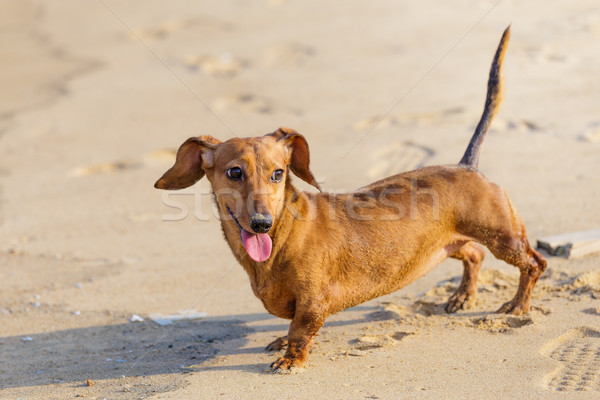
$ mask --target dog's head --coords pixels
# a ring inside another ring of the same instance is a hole
[[[272,242],[268,233],[277,221],[283,210],[285,197],[285,190],[290,171],[308,183],[320,189],[309,167],[310,159],[308,144],[303,136],[290,128],[280,128],[274,132],[261,137],[247,138],[234,138],[222,142],[210,136],[193,137],[185,141],[178,150],[175,163],[154,185],[159,189],[175,190],[189,187],[206,175],[212,185],[221,215],[240,230],[240,238],[248,254],[253,260],[261,262],[267,260],[271,253]]]

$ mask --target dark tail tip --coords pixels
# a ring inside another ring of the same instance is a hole
[[[477,167],[481,145],[492,121],[498,112],[503,99],[504,86],[503,81],[503,63],[508,41],[510,37],[510,31],[511,27],[510,25],[505,29],[495,54],[490,70],[485,105],[483,113],[475,131],[465,152],[459,164],[467,165]]]

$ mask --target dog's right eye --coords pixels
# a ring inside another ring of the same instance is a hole
[[[237,167],[232,167],[227,170],[226,173],[227,176],[230,180],[237,181],[241,180],[243,175],[242,174],[241,168]]]

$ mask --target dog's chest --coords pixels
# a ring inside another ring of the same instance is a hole
[[[292,319],[295,312],[295,298],[290,294],[285,292],[281,286],[277,284],[258,287],[253,286],[252,288],[254,293],[262,302],[266,310],[271,314],[281,318]]]

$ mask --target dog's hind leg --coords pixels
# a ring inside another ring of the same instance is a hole
[[[535,284],[545,269],[547,265],[546,261],[542,255],[535,250],[531,248],[526,238],[520,250],[503,249],[498,253],[497,257],[503,259],[507,262],[520,268],[520,276],[518,289],[516,294],[513,299],[501,306],[497,312],[500,313],[510,313],[516,315],[520,315],[528,312],[530,308],[530,301]]]
[[[520,269],[519,287],[513,299],[501,306],[498,312],[520,315],[529,311],[532,292],[537,281],[546,268],[547,264],[543,256],[531,247],[527,238],[526,230],[522,220],[506,194],[498,191],[490,203],[484,206],[485,209],[493,210],[493,214],[488,214],[487,218],[475,222],[471,221],[468,231],[471,237],[488,248],[496,258],[500,259]],[[467,234],[465,229],[462,234]]]
[[[485,256],[485,252],[482,247],[474,242],[468,242],[449,256],[452,258],[462,260],[464,269],[462,280],[457,290],[449,299],[445,309],[449,313],[453,313],[460,309],[468,308],[472,304],[476,297],[477,291],[477,284],[478,274],[483,260]]]

